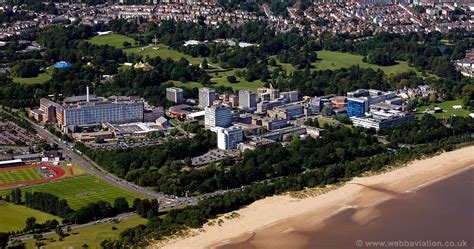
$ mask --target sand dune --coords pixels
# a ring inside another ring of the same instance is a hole
[[[264,229],[267,234],[292,233],[292,226],[303,226],[307,224],[313,227],[319,224],[323,225],[324,220],[341,211],[352,208],[360,208],[353,217],[355,222],[363,224],[377,217],[377,210],[372,207],[381,202],[416,190],[447,177],[474,167],[474,145],[461,149],[441,154],[428,159],[414,161],[402,167],[386,173],[372,176],[355,178],[341,187],[318,196],[301,199],[294,198],[289,195],[276,196],[265,198],[237,211],[241,216],[237,219],[225,220],[221,227],[216,224],[212,226],[206,225],[200,230],[194,230],[191,237],[178,239],[150,246],[156,248],[175,248],[179,249],[196,248],[214,248],[231,242],[238,243],[254,236],[255,232]],[[266,241],[263,247],[272,248],[278,240]]]

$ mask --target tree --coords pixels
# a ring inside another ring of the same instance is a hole
[[[201,68],[205,70],[209,69],[209,65],[208,64],[207,59],[204,59],[201,64]]]
[[[7,248],[9,237],[10,236],[6,233],[0,233],[0,249],[4,249]]]
[[[12,68],[12,71],[15,76],[25,78],[35,77],[38,76],[40,68],[40,64],[32,60],[27,60],[29,61],[20,61],[15,64]]]
[[[26,220],[26,225],[25,230],[28,231],[32,231],[34,232],[36,224],[36,218],[34,217],[28,217]]]
[[[105,141],[103,137],[99,136],[97,136],[96,138],[95,136],[94,142],[100,144],[100,143],[104,143]]]
[[[125,48],[131,47],[132,44],[129,42],[125,41],[122,43],[123,47],[127,47]]]
[[[55,232],[58,236],[59,238],[59,240],[63,240],[64,236],[64,233],[61,227],[57,227],[55,230]]]
[[[328,106],[324,106],[324,107],[321,112],[322,115],[325,116],[330,116],[332,113],[332,107]]]
[[[128,211],[129,210],[129,206],[128,202],[125,198],[121,197],[114,199],[114,208],[116,209],[117,213],[124,213]]]
[[[228,77],[227,75],[227,80],[231,83],[237,83],[238,82],[237,78],[233,75],[229,75]]]

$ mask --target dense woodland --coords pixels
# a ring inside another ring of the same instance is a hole
[[[180,170],[185,166],[190,166],[190,158],[196,156],[203,154],[212,148],[216,147],[216,134],[209,131],[199,130],[194,137],[190,139],[186,138],[170,140],[161,145],[157,145],[145,147],[138,147],[114,150],[113,151],[97,150],[92,150],[80,143],[76,145],[76,148],[83,152],[107,170],[127,180],[143,186],[157,186],[159,178],[163,175],[167,176]]]

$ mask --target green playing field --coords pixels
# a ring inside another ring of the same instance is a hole
[[[36,191],[43,192],[47,192],[55,195],[62,199],[66,199],[71,207],[72,209],[77,209],[86,205],[89,203],[100,201],[107,201],[113,203],[114,200],[119,197],[124,197],[131,203],[134,198],[146,198],[146,197],[136,194],[110,184],[92,175],[86,174],[88,175],[78,176],[71,178],[66,178],[51,182],[28,186],[20,188],[23,192],[28,191],[32,192]],[[6,189],[4,190],[0,190],[0,195],[6,196],[5,195],[11,192],[11,189]]]
[[[6,184],[14,182],[18,182],[36,180],[41,179],[44,177],[38,172],[38,168],[21,168],[17,169],[4,169],[0,170],[0,184]]]

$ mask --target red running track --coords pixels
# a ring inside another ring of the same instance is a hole
[[[27,181],[14,182],[1,184],[0,183],[0,187],[5,187],[21,185],[27,185],[35,183],[39,183],[52,181],[62,177],[65,175],[65,171],[61,168],[48,165],[40,164],[33,164],[35,165],[20,166],[12,167],[0,168],[0,171],[13,170],[23,169],[30,168],[37,168],[46,167],[46,168],[55,172],[55,176],[53,177],[46,178]]]

